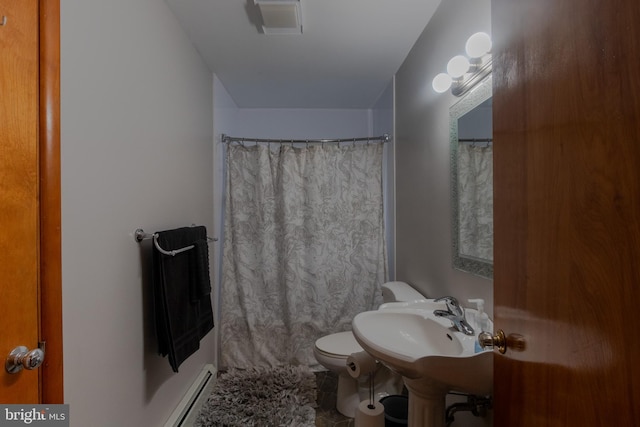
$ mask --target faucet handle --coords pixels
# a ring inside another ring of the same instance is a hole
[[[446,296],[435,299],[434,302],[439,302],[444,301],[447,307],[448,311],[459,316],[463,315],[464,311],[455,297],[451,296]]]

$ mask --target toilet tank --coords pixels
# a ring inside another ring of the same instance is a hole
[[[386,282],[381,286],[383,299],[384,303],[391,302],[402,302],[411,301],[419,299],[425,299],[426,297],[406,283],[400,281]]]

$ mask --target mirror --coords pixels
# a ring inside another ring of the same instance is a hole
[[[490,75],[450,108],[450,143],[453,264],[454,268],[488,278],[493,278],[493,199],[492,112],[491,104],[492,88],[492,80]]]

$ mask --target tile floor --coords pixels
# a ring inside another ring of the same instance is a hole
[[[316,410],[316,427],[354,427],[354,419],[345,416],[339,413],[336,408],[336,397],[338,377],[335,373],[329,371],[315,372],[317,384],[317,402],[318,406]]]
[[[317,384],[317,402],[318,406],[316,410],[316,427],[355,427],[355,420],[339,413],[336,408],[336,403],[338,376],[334,373],[329,371],[322,371],[320,372],[315,372]],[[408,390],[403,386],[402,395],[408,395]]]

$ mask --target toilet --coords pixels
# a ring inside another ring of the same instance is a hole
[[[338,411],[345,416],[353,418],[361,401],[369,397],[369,375],[363,375],[356,379],[350,376],[347,369],[347,358],[353,353],[364,352],[363,348],[357,342],[351,331],[332,333],[315,341],[314,354],[319,364],[328,370],[338,374],[338,384],[336,406]],[[374,375],[374,388],[377,400],[387,395],[401,393],[403,384],[401,376],[392,372],[382,364],[378,363]],[[382,290],[383,302],[405,302],[427,298],[404,282],[395,281],[382,284]]]

